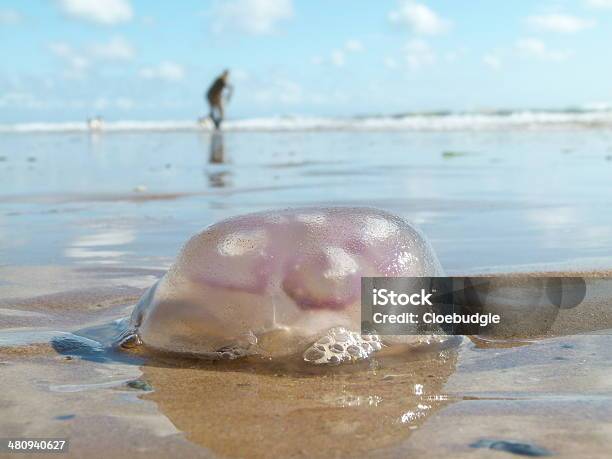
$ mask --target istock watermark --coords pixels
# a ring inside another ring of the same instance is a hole
[[[519,337],[554,336],[593,332],[608,333],[612,328],[612,278],[594,277],[549,277],[528,275],[505,276],[383,278],[362,278],[362,332],[374,332],[381,335],[413,335],[424,334],[477,335],[493,337]]]

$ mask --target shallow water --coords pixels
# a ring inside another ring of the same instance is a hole
[[[564,457],[603,457],[609,455],[612,432],[612,367],[610,334],[567,336],[517,343],[493,343],[465,340],[461,345],[390,362],[372,360],[366,367],[320,374],[246,363],[221,366],[136,353],[93,352],[88,346],[50,345],[59,332],[71,332],[105,343],[109,323],[126,316],[144,289],[161,276],[188,237],[218,219],[246,212],[306,204],[369,205],[389,210],[415,222],[429,237],[448,273],[516,271],[608,271],[612,265],[612,215],[610,201],[612,130],[520,131],[502,132],[229,132],[211,152],[210,136],[204,133],[2,134],[0,145],[0,298],[0,436],[69,436],[72,455],[102,457],[111,454],[156,457],[172,453],[204,457],[349,456],[510,457],[508,452],[469,445],[500,441],[526,443]]]
[[[167,264],[187,237],[208,224],[228,216],[265,209],[308,204],[366,204],[387,209],[419,225],[432,240],[446,270],[470,270],[482,267],[548,263],[605,267],[612,253],[610,189],[612,130],[577,130],[567,131],[450,132],[361,132],[225,133],[223,162],[211,163],[210,135],[204,133],[4,134],[0,143],[0,184],[0,249],[2,264],[98,264],[148,267]]]

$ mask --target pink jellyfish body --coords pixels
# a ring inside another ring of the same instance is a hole
[[[213,358],[233,358],[252,353],[273,357],[296,354],[313,363],[336,363],[363,358],[383,346],[378,336],[360,336],[360,281],[362,276],[440,276],[442,271],[433,250],[421,233],[401,218],[381,210],[368,208],[314,207],[263,212],[234,217],[212,225],[190,239],[181,251],[174,265],[143,297],[131,316],[131,325],[139,341],[154,349]]]

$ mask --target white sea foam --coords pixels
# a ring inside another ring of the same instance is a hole
[[[431,131],[521,129],[577,129],[612,128],[612,110],[559,111],[531,111],[454,113],[444,114],[414,114],[391,116],[371,116],[344,118],[333,118],[288,116],[229,120],[224,123],[223,129],[229,131],[297,131],[320,130],[382,130]],[[183,120],[150,121],[126,120],[124,121],[104,121],[95,129],[91,129],[87,122],[0,124],[0,133],[89,132],[188,131],[210,131],[213,125],[207,121],[203,122]]]

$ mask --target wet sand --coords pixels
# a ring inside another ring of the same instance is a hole
[[[503,457],[509,453],[470,447],[482,439],[514,441],[548,449],[560,457],[604,457],[610,452],[609,440],[612,429],[612,360],[609,353],[612,338],[609,334],[568,336],[512,343],[473,342],[466,338],[443,348],[374,360],[362,365],[323,369],[279,362],[241,361],[212,363],[151,354],[144,350],[96,353],[82,347],[50,345],[59,330],[104,341],[113,335],[109,323],[127,315],[143,289],[82,288],[60,293],[55,285],[47,286],[52,293],[40,295],[40,285],[34,297],[2,301],[0,338],[1,408],[0,430],[4,437],[70,437],[69,457],[108,457],[112,455],[142,457],[167,457],[172,454],[197,457],[402,457],[425,454],[429,457]],[[133,271],[124,284],[137,284],[147,272]],[[91,271],[90,283],[100,283],[103,272]],[[38,314],[45,314],[44,327]]]
[[[612,433],[612,326],[592,335],[565,335],[571,330],[591,329],[609,309],[610,296],[595,297],[581,323],[564,322],[557,336],[518,341],[464,340],[458,345],[393,358],[376,358],[366,365],[322,371],[253,362],[209,363],[172,359],[139,351],[115,352],[76,345],[69,332],[104,342],[113,331],[112,322],[127,316],[141,293],[165,272],[184,240],[207,224],[237,213],[305,204],[369,205],[388,209],[416,223],[429,236],[448,274],[532,273],[610,276],[612,237],[609,207],[609,163],[603,159],[612,142],[608,131],[562,133],[366,133],[232,134],[225,137],[225,158],[209,162],[209,137],[194,133],[86,135],[7,135],[0,144],[5,160],[0,169],[0,436],[63,437],[71,439],[67,457],[456,457],[514,457],[511,452],[482,447],[488,440],[523,443],[559,457],[609,458]],[[575,179],[577,166],[589,176],[589,181]],[[443,156],[443,151],[465,151],[463,156]]]

